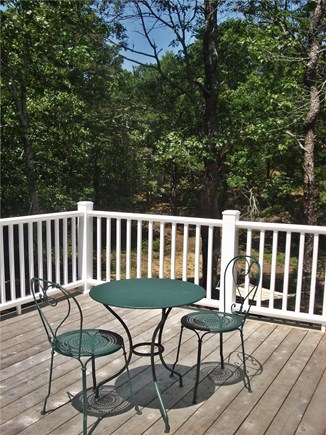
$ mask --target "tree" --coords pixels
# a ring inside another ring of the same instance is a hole
[[[202,3],[197,1],[193,2],[183,1],[137,1],[127,2],[124,17],[119,19],[138,20],[138,28],[149,45],[150,53],[146,53],[135,47],[126,43],[121,46],[126,50],[126,59],[132,53],[137,55],[144,54],[152,63],[145,65],[149,68],[155,68],[168,85],[186,97],[191,105],[196,116],[196,125],[201,127],[197,130],[197,137],[204,144],[205,150],[204,165],[205,169],[202,183],[200,207],[200,216],[212,218],[217,218],[223,209],[222,201],[224,184],[223,169],[224,156],[226,148],[224,143],[217,140],[218,128],[217,115],[218,85],[218,64],[216,44],[217,14],[218,7],[225,1],[217,0],[206,0]],[[171,45],[179,48],[178,56],[183,59],[184,69],[183,81],[176,79],[165,66],[160,57],[160,50],[152,36],[154,29],[164,27],[172,34]],[[198,69],[193,62],[189,40],[197,36],[199,28],[202,45],[202,66],[203,76],[198,77]],[[208,234],[204,231],[202,235],[204,248],[202,252],[206,253]],[[203,267],[206,272],[206,257],[204,253]],[[143,63],[136,60],[136,63]]]
[[[6,110],[2,111],[3,123],[2,133],[3,187],[2,208],[4,213],[10,216],[16,196],[21,198],[20,213],[35,213],[61,208],[70,208],[80,199],[93,199],[97,186],[95,177],[97,170],[94,157],[104,131],[109,130],[107,110],[117,70],[121,72],[121,58],[104,42],[107,34],[116,30],[102,22],[95,11],[93,1],[69,1],[43,2],[26,0],[22,1],[6,1],[6,6],[2,11],[2,50],[3,96],[2,103]],[[10,181],[13,166],[20,178],[14,187]]]
[[[320,83],[318,63],[320,57],[325,48],[322,49],[321,42],[321,36],[323,31],[325,36],[325,28],[321,25],[326,24],[325,17],[325,0],[317,0],[310,21],[306,46],[307,56],[308,57],[304,72],[303,84],[310,101],[307,113],[303,122],[304,140],[304,181],[305,203],[305,215],[307,224],[312,225],[317,225],[317,216],[315,208],[316,198],[314,161],[316,138],[316,124],[321,112],[321,93],[326,84],[325,76]]]
[[[304,137],[304,171],[305,215],[307,223],[311,225],[316,225],[317,221],[316,204],[316,189],[314,163],[316,136],[315,130],[317,121],[321,111],[321,100],[320,96],[322,90],[326,84],[325,76],[321,87],[318,78],[318,60],[321,55],[321,43],[320,39],[322,24],[326,24],[325,15],[325,0],[317,0],[312,15],[309,27],[307,47],[308,57],[308,61],[305,68],[303,82],[310,99],[309,107],[303,123]],[[311,280],[313,249],[313,236],[310,234],[307,240],[305,249],[304,270],[305,279],[304,284],[304,291],[310,291],[309,284]],[[325,26],[323,30],[325,33]]]
[[[309,225],[316,225],[318,217],[317,208],[317,199],[320,194],[315,171],[315,159],[323,153],[323,145],[325,130],[322,126],[322,117],[325,113],[325,99],[321,97],[324,93],[326,64],[325,59],[325,0],[316,0],[311,2],[299,1],[274,2],[265,0],[261,2],[249,2],[243,10],[245,14],[262,27],[265,33],[270,34],[275,41],[274,46],[270,45],[268,55],[278,62],[292,67],[292,71],[288,73],[288,77],[292,76],[291,88],[296,90],[292,97],[292,107],[287,119],[292,121],[292,128],[285,130],[291,137],[298,150],[303,151],[302,163],[303,171],[303,185],[304,200],[302,206],[305,218],[305,223]],[[312,263],[313,240],[311,236],[306,238],[304,268],[304,274],[303,291],[309,292],[306,283],[310,282]]]
[[[29,8],[32,3],[26,2],[7,2],[7,6],[11,5],[17,8],[16,20],[7,19],[10,12],[1,12],[4,16],[2,33],[3,43],[3,75],[8,84],[8,90],[13,100],[17,117],[27,168],[26,175],[27,173],[30,201],[30,212],[33,214],[39,213],[39,199],[37,185],[37,175],[35,169],[34,154],[30,139],[29,128],[29,120],[27,102],[27,91],[30,74],[30,68],[31,60],[29,50],[28,32]],[[9,49],[10,44],[13,49],[11,53]]]
[[[218,206],[219,180],[219,168],[225,152],[225,148],[220,146],[216,140],[218,128],[217,118],[218,82],[218,64],[216,44],[217,14],[218,7],[225,1],[211,0],[205,0],[202,6],[201,2],[173,1],[136,1],[128,3],[124,19],[139,20],[139,30],[147,41],[151,52],[147,53],[125,43],[122,47],[129,53],[145,55],[152,62],[146,65],[149,68],[155,68],[161,76],[170,86],[186,96],[193,107],[197,117],[197,125],[202,126],[198,134],[206,145],[206,157],[205,167],[206,175],[203,183],[201,207],[201,216],[216,218],[223,207]],[[163,26],[172,33],[171,46],[177,46],[184,63],[184,73],[182,81],[175,78],[170,70],[166,68],[160,56],[160,50],[152,36],[154,29]],[[193,63],[191,56],[191,45],[188,41],[195,37],[198,31],[198,22],[204,23],[200,33],[200,38],[202,45],[203,81],[198,76],[198,70]],[[136,60],[135,63],[143,63]],[[126,58],[130,59],[126,53]]]
[[[289,128],[287,132],[295,141],[295,145],[300,147],[303,152],[303,158],[304,178],[303,183],[305,200],[303,204],[306,224],[313,225],[317,224],[316,203],[316,190],[314,170],[314,162],[316,142],[320,142],[318,130],[318,120],[322,114],[321,98],[325,85],[325,50],[321,43],[325,37],[325,0],[317,0],[312,2],[300,1],[284,1],[277,2],[265,0],[258,2],[250,2],[243,8],[244,1],[242,5],[242,11],[263,30],[265,38],[255,41],[258,46],[262,57],[271,57],[275,65],[279,65],[285,70],[287,69],[287,81],[292,80],[292,91],[296,85],[296,92],[292,95],[291,120],[296,130],[292,133]],[[266,44],[268,36],[273,42]],[[298,129],[301,122],[301,135]],[[286,97],[290,99],[291,93]],[[302,131],[304,136],[302,140]]]

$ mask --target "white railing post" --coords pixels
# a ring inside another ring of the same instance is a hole
[[[238,254],[238,242],[239,232],[236,226],[236,224],[240,217],[240,212],[236,210],[226,210],[221,214],[223,215],[222,232],[221,255],[221,266],[220,307],[224,310],[230,310],[231,306],[235,301],[235,286],[229,284],[233,283],[232,270],[229,270],[230,274],[226,277],[227,285],[224,301],[224,272],[226,267],[230,260]]]
[[[78,237],[78,276],[83,282],[84,289],[84,293],[88,291],[89,287],[88,282],[92,278],[93,264],[93,217],[88,216],[88,212],[93,210],[93,202],[87,201],[78,202],[78,211],[80,211],[84,214],[82,218],[79,218]]]

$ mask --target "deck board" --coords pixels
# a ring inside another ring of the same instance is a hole
[[[201,379],[198,391],[198,404],[192,405],[192,391],[194,383],[197,340],[192,331],[185,331],[177,369],[183,376],[183,387],[179,387],[178,376],[172,377],[157,360],[157,374],[161,393],[168,411],[171,429],[170,433],[187,435],[214,434],[303,434],[324,435],[326,430],[326,415],[324,407],[326,392],[326,334],[319,331],[250,319],[245,326],[246,354],[251,356],[247,363],[253,392],[249,394],[240,378],[226,386],[216,370],[219,358],[217,336],[210,335],[203,345]],[[1,410],[0,431],[2,435],[25,434],[80,434],[82,429],[82,413],[69,400],[69,395],[77,396],[81,389],[81,376],[79,363],[59,355],[55,358],[54,379],[48,407],[61,407],[43,417],[40,413],[47,388],[50,354],[49,347],[36,310],[30,310],[22,315],[1,319]],[[89,432],[97,434],[156,435],[164,433],[164,427],[152,381],[149,359],[134,355],[130,365],[133,387],[143,414],[136,415],[130,396],[126,372],[102,387],[102,392],[109,394],[108,399],[112,400],[112,391],[123,401],[122,406],[106,416],[92,415],[88,417]],[[158,324],[160,310],[130,310],[122,309],[118,311],[132,331],[134,342],[150,340],[153,328]],[[88,327],[113,329],[125,336],[122,326],[106,309],[90,299],[88,295],[78,295]],[[164,333],[165,359],[168,364],[174,364],[180,328],[180,318],[191,308],[174,308],[168,318]],[[238,331],[225,335],[224,348],[228,369],[242,363],[239,359],[240,340]],[[98,380],[104,379],[124,363],[120,353],[96,360]],[[71,327],[76,327],[76,317],[71,317]],[[236,370],[233,375],[241,375],[241,371]]]

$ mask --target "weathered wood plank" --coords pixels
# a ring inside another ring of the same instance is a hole
[[[189,419],[185,419],[184,423],[176,433],[179,434],[194,433],[194,428],[198,429],[200,434],[206,433],[218,418],[220,416],[228,416],[227,411],[229,406],[231,406],[233,401],[244,388],[242,383],[222,386],[216,390],[216,394],[205,402],[200,404],[201,405],[195,413]],[[288,336],[289,332],[286,328],[277,328],[276,325],[264,324],[259,329],[253,338],[253,344],[246,340],[246,352],[251,354],[254,349],[253,357],[263,366],[263,373],[255,375],[251,381],[253,393],[248,393],[246,389],[243,392],[244,401],[250,399],[253,394],[258,395],[256,377],[260,385],[265,372],[265,362],[273,353],[284,339]],[[256,341],[258,347],[253,347]]]
[[[218,412],[218,404],[222,405],[221,398],[226,393],[233,397],[236,391],[240,390],[245,387],[241,378],[233,385],[215,385],[209,374],[206,378],[202,377],[198,392],[198,404],[192,405],[192,388],[187,396],[182,398],[182,402],[177,404],[168,412],[171,420],[171,433],[192,433],[196,428],[196,433],[204,433],[216,416],[216,412]],[[246,351],[254,355],[257,349],[266,339],[275,327],[266,324],[261,326],[255,322],[248,322],[245,329],[246,338]],[[206,366],[212,368],[218,364],[219,354],[215,350],[213,357],[214,365],[211,364],[211,358],[204,358],[202,366],[205,368],[205,374],[209,373]],[[240,343],[239,333],[236,332],[233,338],[234,342],[233,346],[225,349],[225,357],[230,351],[234,353],[234,349],[239,349]],[[159,428],[159,421],[146,432],[146,434],[154,434]],[[194,386],[194,373],[191,380],[191,387]],[[251,330],[252,326],[259,326],[261,327]],[[241,362],[233,358],[232,363]],[[218,342],[217,336],[215,346]]]
[[[306,364],[320,340],[319,334],[309,331],[292,351],[288,359],[279,372],[274,378],[271,384],[243,422],[237,433],[242,434],[260,435],[266,431],[274,417],[278,413],[280,408],[284,402],[292,387],[297,381]],[[234,407],[233,412],[236,408],[236,405],[243,406],[243,402],[239,401],[238,403],[234,402]],[[264,418],[261,418],[263,414]]]
[[[325,435],[326,431],[326,414],[325,409],[326,387],[326,370],[325,368],[319,383],[309,403],[295,434],[298,435],[302,434]],[[326,354],[324,351],[323,354],[321,361],[325,366]],[[326,334],[324,334],[322,342],[324,347],[326,339]]]
[[[141,406],[142,406],[148,402],[151,396],[156,397],[153,387],[150,367],[148,358],[137,357],[134,355],[130,369],[131,375],[133,378],[133,388],[136,393]],[[101,423],[101,429],[107,431],[107,428],[102,424],[109,420],[109,427],[111,431],[115,427],[118,429],[123,421],[135,415],[135,411],[133,409],[120,415],[115,416],[111,416],[107,419],[103,419]],[[72,419],[72,420],[61,426],[59,432],[66,431],[70,434],[79,433],[80,427],[80,415],[76,415]],[[180,317],[186,313],[179,308],[179,312],[175,310],[176,314],[171,316],[167,323],[167,327],[164,335],[172,336],[172,331],[169,330],[172,322],[177,322],[177,328],[175,328],[175,334],[179,332]],[[175,340],[171,339],[164,343],[165,349],[165,353],[168,359],[171,351],[173,354],[172,362],[174,359],[175,342],[177,341],[177,336],[175,336]],[[157,370],[157,374],[160,381],[162,373],[168,378],[168,383],[176,382],[176,378],[172,379],[168,376],[165,369],[159,364]],[[120,378],[125,385],[127,379],[124,373]],[[152,330],[148,330],[147,333],[148,334],[147,339],[151,337]],[[96,419],[89,417],[89,422],[90,424]],[[140,337],[140,341],[144,341],[144,336]],[[39,431],[41,426],[35,426]],[[51,433],[57,433],[54,429]],[[141,395],[139,395],[139,391],[141,391]],[[134,427],[133,430],[138,431]],[[76,433],[74,428],[78,431]]]
[[[58,405],[65,403],[67,400],[66,392],[68,387],[71,394],[77,394],[80,390],[80,380],[81,378],[79,365],[76,361],[57,355],[56,360],[54,374],[54,380],[52,390],[53,393],[49,400],[49,404],[53,401]],[[11,407],[10,404],[4,410],[7,417],[12,417],[14,412],[16,416],[16,424],[14,417],[10,422],[11,426],[25,421],[21,414],[22,407],[27,407],[36,404],[37,408],[35,419],[41,418],[39,412],[42,407],[42,402],[40,402],[40,398],[44,399],[47,390],[48,374],[46,373],[38,375],[39,374],[35,371],[30,383],[24,386],[24,391],[20,386],[16,390],[20,396],[19,407]],[[150,328],[156,325],[158,320],[156,312],[152,310],[148,313],[153,317],[144,317],[142,310],[129,310],[133,335],[137,341],[147,341],[151,336]],[[110,367],[105,360],[107,358],[101,358],[97,360],[97,373],[100,380],[110,375]],[[181,315],[185,313],[180,309],[180,314],[175,321],[179,323]],[[121,358],[118,360],[114,360],[114,364],[123,363]],[[174,315],[167,323],[167,332],[169,327],[169,322],[173,321]],[[37,385],[38,378],[41,378],[41,385]],[[30,407],[28,412],[33,413],[33,411]],[[58,365],[58,360],[63,363]],[[125,316],[125,320],[128,320],[128,316]],[[10,394],[7,401],[11,399]],[[105,312],[105,316],[110,313]],[[134,313],[139,313],[136,317]],[[39,393],[41,388],[42,394]],[[47,353],[49,357],[49,349]],[[28,393],[28,389],[32,390]],[[57,418],[55,422],[57,425]]]
[[[34,359],[34,369],[26,375],[26,371],[19,374],[19,380],[22,381],[23,387],[12,378],[7,379],[7,385],[4,389],[10,390],[4,398],[2,406],[8,405],[15,400],[20,399],[20,406],[25,402],[30,405],[34,403],[39,394],[38,388],[43,390],[41,398],[45,396],[48,382],[48,373],[50,353],[48,342],[45,343],[46,351],[42,352],[42,359],[40,363],[37,354]],[[60,387],[64,389],[67,383],[68,378],[72,384],[76,381],[79,389],[80,375],[80,368],[79,363],[72,359],[60,355],[56,355],[55,360],[55,367],[53,375],[53,393],[60,392]],[[139,312],[139,316],[134,317],[135,311],[129,310],[130,318],[130,322],[134,336],[137,341],[146,341],[150,338],[148,328],[157,325],[157,317],[146,317],[146,321],[143,321],[144,317],[142,312]],[[106,358],[101,358],[97,360],[97,372],[99,380],[104,379],[108,376],[110,367],[107,364]],[[6,417],[13,417],[12,412],[4,407]],[[129,320],[127,314],[124,319]],[[30,382],[26,383],[26,376]],[[39,371],[39,366],[44,369]],[[115,359],[115,365],[119,361]],[[19,409],[17,409],[17,415],[19,415]],[[150,315],[156,314],[152,311]],[[122,332],[122,328],[120,324],[121,330],[117,332]],[[22,373],[25,377],[21,377]]]
[[[283,435],[290,435],[294,434],[300,423],[305,412],[325,371],[325,364],[321,363],[326,359],[326,335],[321,333],[320,336],[320,341],[294,385],[268,429],[266,434],[271,435],[278,435],[280,432]],[[316,415],[317,421],[325,416],[325,412],[320,412],[320,416]],[[326,421],[324,417],[324,430],[326,430]],[[326,400],[326,396],[325,394],[324,400]]]
[[[197,340],[192,332],[192,339],[188,341],[192,346],[192,350],[187,349],[187,353],[180,362],[180,368],[186,367],[183,380],[184,386],[180,389],[176,384],[164,391],[163,385],[160,391],[163,391],[163,399],[167,408],[172,408],[177,410],[177,414],[187,412],[191,407],[192,411],[197,405],[192,405],[192,397],[195,378],[195,369],[194,365],[196,361]],[[210,339],[205,342],[202,349],[202,357],[203,365],[209,364],[209,370],[202,376],[198,391],[198,401],[201,403],[214,394],[214,386],[208,378],[208,373],[215,368],[219,360],[218,346],[219,340],[217,336],[212,335]],[[163,422],[160,417],[160,413],[156,397],[152,395],[153,401],[147,404],[143,412],[147,418],[148,422],[139,420],[134,417],[124,425],[119,428],[116,432],[122,430],[126,433],[132,430],[133,425],[137,425],[137,433],[142,433],[146,430],[146,426],[155,424],[153,431],[162,431],[163,427]],[[225,341],[224,347],[226,356],[235,349],[239,348],[240,344],[239,334],[237,331],[229,335],[229,339]],[[248,323],[247,333],[247,337],[254,337],[251,342],[256,342],[257,338],[253,334],[259,326],[256,322]],[[171,420],[170,423],[171,431],[174,431],[176,425],[170,409]]]
[[[179,386],[177,376],[171,378],[158,359],[156,365],[160,391],[167,407],[171,426],[171,433],[193,435],[222,433],[227,434],[305,434],[324,435],[326,428],[326,414],[324,408],[324,400],[326,393],[326,334],[306,329],[271,323],[249,320],[245,326],[246,352],[257,365],[248,364],[253,393],[248,393],[241,378],[231,385],[221,385],[218,379],[212,380],[213,371],[219,360],[219,340],[217,336],[210,336],[203,345],[201,379],[198,391],[198,405],[192,404],[197,344],[196,336],[189,331],[185,332],[177,370],[183,375],[183,387]],[[43,417],[40,413],[47,388],[50,350],[36,310],[31,310],[21,316],[8,318],[1,321],[1,416],[0,434],[79,434],[82,429],[82,413],[69,402],[70,397],[80,394],[81,388],[81,376],[79,362],[58,355],[55,359],[53,390],[49,400],[50,407],[60,407]],[[156,435],[164,433],[164,426],[153,385],[149,358],[133,356],[130,366],[133,386],[142,410],[142,415],[136,415],[131,399],[125,372],[101,389],[109,396],[101,398],[102,403],[120,397],[125,407],[112,412],[106,416],[89,415],[88,420],[89,430],[96,434]],[[134,342],[149,341],[160,316],[160,310],[122,310],[118,311],[132,331]],[[86,326],[112,329],[126,336],[120,323],[103,307],[91,300],[88,295],[77,296],[82,304]],[[172,310],[164,330],[165,359],[168,364],[174,364],[178,342],[181,317],[194,308],[177,308]],[[124,363],[120,353],[107,358],[100,358],[97,362],[97,374],[99,379],[104,379]],[[240,342],[238,331],[225,335],[225,357],[230,356],[229,364],[241,363],[238,357]],[[76,328],[76,317],[70,317],[70,326]]]

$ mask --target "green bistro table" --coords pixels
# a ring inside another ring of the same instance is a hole
[[[150,356],[153,381],[160,406],[161,413],[165,423],[165,432],[169,432],[170,429],[168,417],[159,389],[155,370],[154,357],[158,354],[164,367],[171,372],[171,377],[174,372],[179,376],[179,383],[182,387],[182,376],[170,368],[165,362],[163,356],[164,348],[162,344],[162,337],[164,325],[169,314],[173,307],[178,307],[194,303],[202,299],[205,295],[205,289],[198,285],[189,282],[170,279],[150,278],[142,279],[128,279],[103,283],[91,289],[90,294],[91,298],[102,304],[120,321],[126,332],[130,343],[130,351],[128,359],[128,364],[133,354]],[[162,309],[161,319],[154,331],[151,342],[145,342],[133,344],[131,333],[123,319],[111,308],[116,307],[136,309]],[[145,346],[150,346],[150,352],[142,352],[138,349]]]

